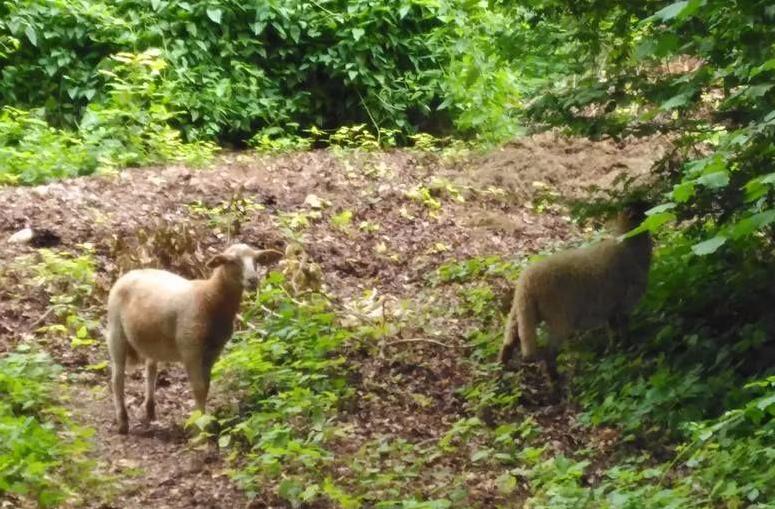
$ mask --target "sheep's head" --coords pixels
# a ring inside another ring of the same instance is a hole
[[[277,262],[283,257],[283,253],[273,250],[257,250],[245,244],[234,244],[229,247],[222,253],[213,257],[208,263],[207,266],[212,269],[221,267],[229,279],[240,282],[244,289],[254,290],[257,286],[258,282],[258,275],[256,269],[256,264],[266,265],[270,265]]]
[[[623,204],[622,208],[618,215],[614,218],[614,230],[620,233],[625,233],[639,226],[646,217],[646,212],[654,206],[646,199],[637,197],[631,199]]]

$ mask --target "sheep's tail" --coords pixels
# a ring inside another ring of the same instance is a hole
[[[535,356],[537,349],[536,329],[537,325],[537,308],[529,292],[525,291],[524,285],[520,280],[515,291],[512,307],[508,317],[505,329],[503,343],[498,360],[505,366],[511,358],[517,343],[519,341],[523,358],[529,360]]]
[[[131,366],[139,364],[143,361],[143,357],[139,353],[127,339],[120,317],[117,313],[114,313],[109,310],[108,315],[108,321],[105,333],[111,357],[115,362],[115,357],[123,351],[126,365]]]
[[[537,340],[538,314],[537,304],[533,295],[522,287],[517,290],[515,297],[515,308],[518,317],[517,324],[518,332],[517,336],[520,341],[521,351],[523,359],[528,360],[534,359],[538,351]]]

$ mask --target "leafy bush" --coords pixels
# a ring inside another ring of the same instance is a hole
[[[771,326],[768,307],[762,298],[770,292],[765,274],[771,273],[773,263],[758,242],[749,240],[728,251],[726,257],[696,257],[692,251],[692,237],[673,235],[661,238],[663,246],[657,250],[650,277],[651,283],[643,302],[632,319],[632,338],[615,350],[602,355],[587,351],[581,354],[578,382],[579,396],[588,409],[587,419],[593,424],[616,424],[630,431],[679,432],[681,423],[717,417],[726,408],[742,403],[739,387],[767,367],[751,361],[767,351],[767,329]],[[722,291],[718,285],[722,276],[725,283]]]
[[[51,507],[79,500],[84,488],[97,481],[92,472],[93,464],[87,457],[90,447],[88,439],[92,432],[75,424],[66,410],[59,405],[56,395],[60,389],[56,380],[60,372],[47,355],[24,348],[0,358],[0,393],[3,397],[0,401],[0,493],[35,501],[42,507]]]
[[[107,95],[88,105],[80,124],[80,133],[104,169],[146,164],[164,161],[177,160],[198,164],[210,159],[216,148],[211,143],[201,142],[185,144],[181,141],[180,132],[170,127],[169,122],[176,117],[175,113],[168,110],[164,83],[160,81],[160,74],[167,64],[160,56],[160,50],[150,49],[138,54],[120,53],[110,56],[109,68],[99,70],[106,78]]]
[[[521,40],[530,32],[512,18],[526,20],[529,12],[500,5],[464,2],[422,2],[411,0],[352,1],[328,0],[312,3],[298,0],[250,5],[232,0],[220,0],[206,4],[172,0],[144,3],[126,0],[116,2],[69,0],[38,2],[6,2],[0,9],[0,41],[10,41],[0,47],[4,67],[0,75],[0,102],[26,108],[45,107],[46,117],[56,126],[75,126],[94,101],[100,102],[110,95],[109,78],[101,72],[112,55],[129,52],[141,54],[151,48],[163,48],[163,57],[169,64],[162,74],[165,85],[163,104],[182,113],[174,122],[189,140],[219,138],[242,142],[262,128],[314,125],[326,130],[364,122],[376,131],[389,127],[410,134],[417,130],[448,131],[455,120],[462,131],[502,138],[513,133],[524,78],[533,68],[524,64]]]
[[[565,79],[539,93],[529,109],[531,117],[547,125],[558,125],[592,136],[609,135],[621,137],[631,134],[671,133],[675,140],[675,149],[659,166],[662,175],[656,190],[663,192],[662,227],[678,217],[693,220],[705,231],[693,251],[707,256],[727,244],[759,232],[769,232],[774,221],[771,162],[775,132],[775,90],[772,83],[775,67],[769,48],[775,43],[775,12],[766,1],[753,0],[731,3],[718,0],[691,0],[669,3],[592,1],[581,11],[576,2],[548,2],[537,9],[549,19],[568,28],[563,47],[576,46],[584,67],[569,67]]]
[[[350,394],[343,365],[344,358],[336,352],[349,337],[349,333],[335,325],[334,317],[324,302],[314,297],[302,307],[290,299],[283,289],[283,276],[278,273],[270,273],[258,299],[243,315],[247,322],[271,309],[259,331],[247,331],[239,335],[215,368],[214,374],[230,387],[242,394],[241,415],[223,418],[225,426],[219,440],[222,445],[234,443],[245,447],[244,462],[234,477],[249,493],[255,494],[259,486],[274,485],[277,495],[295,503],[313,500],[332,490],[334,485],[326,477],[324,466],[331,462],[333,455],[325,448],[338,432],[330,422],[342,400]]]
[[[585,481],[590,465],[588,460],[555,456],[536,464],[529,470],[534,494],[530,501],[531,507],[544,508],[585,506],[607,508],[675,508],[736,507],[771,508],[775,494],[772,481],[775,476],[775,467],[772,460],[775,456],[775,381],[770,377],[750,385],[750,389],[756,389],[761,393],[743,406],[729,411],[717,419],[692,425],[691,440],[679,447],[678,455],[670,462],[658,463],[647,454],[627,458],[604,470],[602,480],[596,485],[589,487]]]
[[[97,165],[96,158],[89,152],[82,139],[73,134],[50,127],[43,119],[42,111],[25,111],[5,106],[0,111],[0,185],[15,184],[33,184],[44,181],[84,175],[93,172]]]
[[[88,105],[77,132],[57,129],[45,123],[42,110],[25,111],[5,106],[0,112],[0,184],[35,184],[51,180],[90,174],[97,170],[106,170],[165,161],[184,161],[190,164],[199,165],[211,159],[217,148],[210,142],[182,143],[180,132],[170,127],[170,121],[177,115],[167,109],[159,80],[159,72],[166,64],[157,51],[150,50],[140,54],[120,53],[111,57],[109,69],[102,69],[101,73],[107,77],[107,95]]]

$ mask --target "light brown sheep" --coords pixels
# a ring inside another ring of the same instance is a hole
[[[158,362],[183,362],[193,391],[197,410],[204,412],[212,366],[233,332],[233,322],[239,307],[243,290],[256,288],[258,280],[255,263],[267,265],[278,261],[283,253],[271,250],[256,250],[245,244],[235,244],[210,260],[206,266],[215,270],[208,280],[189,280],[164,270],[146,269],[130,271],[117,280],[109,294],[107,308],[107,339],[112,366],[112,386],[119,434],[128,433],[128,419],[124,398],[125,368],[127,361],[134,362],[144,359],[146,375],[145,414],[148,421],[155,420],[155,405],[154,396]]]
[[[569,250],[552,255],[526,268],[521,274],[515,289],[512,307],[508,318],[499,360],[505,366],[511,358],[516,342],[520,341],[522,358],[529,361],[539,359],[543,361],[552,384],[559,378],[556,366],[556,356],[561,345],[573,332],[608,324],[612,329],[622,332],[626,327],[628,315],[646,291],[653,244],[648,231],[623,239],[611,238],[590,246]],[[620,235],[637,227],[642,221],[649,206],[639,201],[629,205],[618,215],[614,225],[615,233]],[[547,348],[537,348],[537,327],[542,321],[547,325],[549,344]]]

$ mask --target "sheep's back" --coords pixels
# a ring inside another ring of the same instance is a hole
[[[621,272],[618,267],[620,245],[614,240],[607,240],[593,245],[561,252],[550,256],[526,268],[521,276],[519,285],[524,293],[532,295],[542,319],[555,324],[560,328],[591,327],[605,323],[612,310],[623,296],[624,289],[619,279]]]
[[[190,281],[169,272],[152,269],[143,269],[129,272],[117,281],[110,293],[108,304],[109,312],[115,312],[119,314],[123,329],[129,341],[143,356],[165,361],[180,360],[176,342],[176,331],[181,315],[185,313],[186,303],[190,299],[192,286]]]

